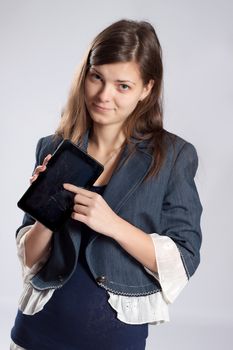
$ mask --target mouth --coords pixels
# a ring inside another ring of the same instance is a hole
[[[94,103],[93,102],[93,106],[97,109],[101,111],[110,111],[114,109],[112,108],[108,108],[102,107]]]

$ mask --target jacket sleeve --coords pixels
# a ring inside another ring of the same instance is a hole
[[[41,153],[43,140],[45,138],[40,138],[38,142],[36,148],[36,160],[34,168],[32,174],[37,166],[42,163],[43,159],[41,159],[42,157]],[[17,236],[19,232],[23,227],[27,226],[32,225],[35,223],[35,219],[30,216],[29,214],[25,213],[23,217],[23,220],[21,225],[16,231],[16,236]]]
[[[198,165],[198,159],[196,150],[192,144],[186,142],[178,154],[174,163],[169,179],[166,193],[164,198],[161,216],[161,227],[160,234],[171,238],[175,243],[180,253],[188,279],[194,274],[200,262],[200,250],[202,239],[202,235],[200,225],[200,220],[202,211],[202,207],[196,187],[194,179]]]

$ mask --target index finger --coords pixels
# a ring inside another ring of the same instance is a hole
[[[81,194],[85,195],[89,197],[91,196],[93,192],[92,192],[81,187],[76,186],[72,184],[66,183],[64,183],[63,186],[65,189],[75,193],[76,194]]]
[[[47,165],[49,160],[50,160],[52,156],[53,155],[49,154],[44,158],[42,165],[46,165],[45,166]]]

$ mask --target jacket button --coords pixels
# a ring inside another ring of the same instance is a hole
[[[106,276],[99,276],[96,278],[96,282],[100,283],[104,283],[106,280]]]
[[[64,277],[62,275],[58,275],[58,279],[61,283],[64,279]]]

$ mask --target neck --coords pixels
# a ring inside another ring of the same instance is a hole
[[[104,153],[105,153],[118,148],[122,146],[125,140],[125,137],[121,128],[119,126],[118,128],[114,125],[101,125],[93,124],[90,135],[89,139],[89,143],[96,148],[99,152]]]

